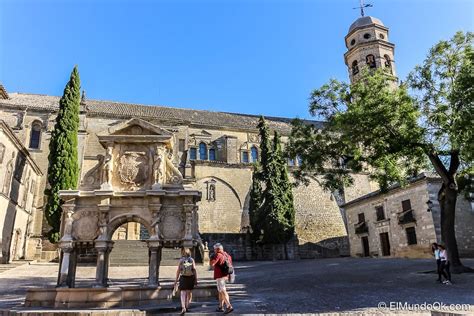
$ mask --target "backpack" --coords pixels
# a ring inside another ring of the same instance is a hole
[[[224,275],[228,275],[233,274],[234,270],[234,269],[229,258],[231,258],[229,254],[225,253],[224,254],[225,260],[221,267],[221,269]]]
[[[186,276],[192,276],[194,275],[193,266],[193,259],[189,257],[187,258],[185,258],[181,259],[180,267],[181,273],[181,275]]]

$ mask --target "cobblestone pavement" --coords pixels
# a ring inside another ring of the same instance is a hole
[[[265,262],[244,262],[236,263],[237,283],[230,286],[231,297],[237,312],[246,313],[321,313],[325,312],[350,313],[357,311],[380,313],[376,307],[381,301],[389,306],[390,302],[398,302],[412,304],[431,304],[435,303],[450,304],[469,304],[471,310],[457,313],[474,315],[474,274],[453,275],[453,285],[443,285],[436,282],[436,275],[432,273],[422,273],[434,269],[435,264],[432,260],[335,258],[330,259]],[[4,272],[0,274],[0,308],[21,308],[27,288],[54,286],[57,274],[57,264],[26,264]],[[136,284],[144,283],[147,275],[147,267],[110,267],[111,286],[123,285],[130,282]],[[77,286],[85,286],[91,284],[95,275],[95,267],[79,267],[77,271]],[[216,302],[195,302],[191,314],[208,313],[214,310]],[[176,267],[161,267],[160,272],[160,279],[162,283],[172,282]],[[212,272],[202,267],[197,267],[201,283],[212,282]],[[149,310],[150,314],[174,310],[178,303],[170,303],[163,309]],[[474,266],[474,259],[464,259],[465,264]],[[406,310],[397,312],[405,315]]]

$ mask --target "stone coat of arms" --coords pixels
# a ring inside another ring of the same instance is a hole
[[[148,161],[148,157],[146,152],[133,151],[125,151],[120,157],[119,161],[118,172],[121,183],[135,187],[139,187],[144,185],[147,180],[149,171]]]

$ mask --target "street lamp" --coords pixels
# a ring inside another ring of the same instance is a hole
[[[428,207],[427,212],[431,212],[434,205],[434,203],[430,200],[429,199],[426,203]]]

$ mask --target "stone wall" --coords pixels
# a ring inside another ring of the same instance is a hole
[[[213,245],[217,243],[221,243],[225,251],[229,253],[235,261],[260,260],[266,260],[307,259],[336,257],[348,255],[348,247],[347,238],[334,238],[331,242],[313,243],[309,243],[301,244],[296,236],[286,244],[272,245],[258,245],[252,242],[249,234],[228,234],[224,233],[220,234],[214,234],[206,233],[201,235],[203,242],[207,242],[211,255],[213,251]]]

